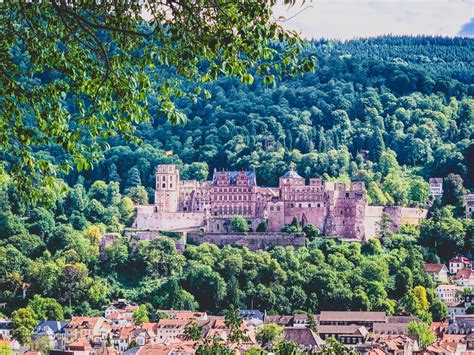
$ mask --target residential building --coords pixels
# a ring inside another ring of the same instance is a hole
[[[64,349],[65,347],[64,338],[65,340],[65,328],[68,322],[64,321],[45,321],[40,322],[36,327],[32,335],[32,339],[34,340],[42,338],[47,338],[51,347],[55,349]]]
[[[0,335],[2,335],[5,337],[10,338],[11,334],[11,321],[8,319],[0,318]]]
[[[457,256],[450,259],[449,264],[449,273],[453,275],[457,273],[459,270],[468,269],[472,269],[472,263],[468,258],[461,256]]]
[[[321,311],[319,315],[319,326],[326,325],[334,325],[338,326],[345,325],[354,325],[363,326],[371,332],[375,323],[387,323],[388,320],[385,312],[372,312],[340,311]]]
[[[369,332],[365,326],[354,325],[318,325],[318,333],[320,337],[324,340],[329,337],[333,337],[342,343],[346,345],[354,345],[364,343],[367,336]]]
[[[466,203],[465,212],[465,217],[468,218],[473,218],[474,216],[474,193],[470,193],[466,195],[465,199]]]
[[[462,269],[457,271],[456,275],[453,277],[453,281],[455,284],[464,288],[466,287],[473,288],[474,286],[474,270],[470,269]]]
[[[299,349],[303,352],[308,353],[313,353],[319,351],[321,351],[325,344],[325,342],[315,332],[308,328],[295,327],[297,328],[284,328],[283,332],[283,336],[286,341],[294,342],[299,345]]]
[[[433,280],[433,281],[441,283],[447,283],[448,281],[448,270],[445,264],[434,264],[428,263],[424,265],[424,269],[427,274],[430,275]]]
[[[455,285],[447,284],[437,285],[436,292],[437,296],[442,302],[446,304],[450,304],[455,303],[459,301],[458,294],[462,289],[459,286]]]
[[[102,343],[107,339],[103,339],[102,332],[102,327],[106,318],[100,317],[94,317],[74,316],[64,329],[65,329],[65,346],[67,350],[70,347],[71,343],[74,343],[73,347],[80,347],[87,342],[98,344]]]
[[[435,197],[441,197],[443,193],[443,178],[438,178],[431,178],[429,179],[429,183],[431,194]]]

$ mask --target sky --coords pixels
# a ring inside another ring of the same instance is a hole
[[[274,9],[274,16],[282,23],[285,28],[296,30],[307,38],[348,39],[360,37],[369,37],[387,34],[406,35],[431,35],[454,36],[462,35],[474,37],[474,0],[379,0],[375,1],[355,0],[306,0],[302,6],[302,0],[296,0],[296,5],[290,8],[283,5],[277,5]],[[285,20],[279,18],[284,15]]]

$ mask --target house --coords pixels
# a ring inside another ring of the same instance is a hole
[[[458,294],[462,289],[460,287],[456,285],[442,284],[443,285],[438,285],[436,289],[437,296],[443,303],[447,304],[451,304],[455,303],[459,301]]]
[[[243,319],[247,322],[252,324],[256,326],[259,325],[263,324],[265,316],[265,313],[262,312],[258,310],[239,310],[238,315],[239,317]]]
[[[457,270],[468,269],[472,269],[472,263],[468,258],[461,256],[457,256],[450,259],[449,264],[449,273],[453,275],[457,273],[459,271]]]
[[[1,318],[0,319],[0,335],[2,335],[8,338],[10,338],[11,334],[11,321],[7,319]]]
[[[185,333],[185,329],[192,324],[192,320],[182,319],[159,319],[156,329],[156,335],[157,343],[164,343],[171,340],[176,338],[176,337]]]
[[[473,218],[474,216],[474,193],[470,193],[465,196],[466,205],[465,210],[465,217],[468,218]]]
[[[374,323],[372,333],[375,334],[382,334],[403,335],[407,335],[408,333],[408,327],[409,323]]]
[[[319,336],[324,340],[329,337],[333,337],[342,343],[346,345],[354,345],[364,343],[366,338],[369,333],[365,326],[353,325],[319,325],[318,328]]]
[[[74,342],[76,347],[80,343],[84,343],[84,339],[89,342],[96,344],[101,344],[106,342],[102,335],[101,329],[104,324],[105,320],[103,317],[94,317],[74,316],[64,329],[65,329],[65,345],[66,349]],[[78,343],[79,339],[81,342]]]
[[[65,328],[68,322],[64,321],[48,321],[44,320],[39,323],[34,330],[33,334],[31,336],[33,340],[39,339],[45,337],[48,339],[51,348],[58,349],[64,349],[65,346],[64,341]]]
[[[352,311],[321,311],[319,317],[319,325],[354,325],[363,326],[370,331],[373,329],[374,323],[387,323],[387,318],[385,312],[374,312]]]
[[[164,314],[170,319],[195,320],[198,321],[204,321],[208,319],[207,313],[205,312],[196,312],[185,310],[158,310],[157,313],[160,314]]]
[[[192,347],[185,344],[175,344],[171,345],[157,344],[152,345],[133,348],[123,352],[123,355],[194,355],[197,351]]]
[[[285,327],[306,327],[308,319],[308,316],[305,314],[298,314],[294,315],[283,315],[269,316],[265,316],[264,321],[265,324],[272,323],[274,323],[280,326]],[[316,320],[316,315],[315,318]]]
[[[457,315],[452,317],[449,323],[445,329],[445,333],[450,334],[470,334],[474,328],[474,315]]]
[[[358,354],[371,355],[411,355],[418,351],[419,346],[417,340],[405,335],[379,335],[375,334],[370,336],[364,344],[356,345],[354,349]]]
[[[284,328],[283,332],[284,340],[294,342],[299,345],[299,349],[303,352],[313,353],[316,352],[321,351],[325,343],[315,332],[308,328],[296,327],[291,328]]]
[[[448,304],[448,311],[450,316],[452,317],[458,315],[465,315],[467,310],[469,308],[474,306],[474,295],[464,295],[462,301],[451,304]]]
[[[453,282],[457,285],[463,287],[470,287],[470,288],[474,287],[474,271],[471,269],[460,269],[462,270],[458,270],[456,274],[453,278]]]
[[[430,178],[429,181],[430,190],[431,194],[435,197],[441,197],[443,193],[443,178],[441,178],[437,177],[439,178]]]
[[[428,263],[424,265],[424,269],[425,271],[435,282],[446,283],[448,282],[448,270],[445,264],[436,264]]]
[[[108,307],[104,312],[104,316],[106,319],[117,320],[124,320],[133,321],[133,312],[138,309],[138,305],[132,305],[127,303],[126,299],[118,299],[118,301]]]

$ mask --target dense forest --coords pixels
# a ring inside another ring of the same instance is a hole
[[[167,308],[198,309],[219,313],[228,306],[266,310],[271,313],[330,310],[384,310],[388,313],[413,314],[425,321],[442,319],[448,310],[435,296],[432,282],[423,269],[424,261],[446,261],[456,253],[474,253],[474,225],[470,219],[461,220],[466,189],[474,187],[474,98],[474,41],[467,39],[385,37],[376,39],[335,42],[323,41],[310,43],[307,53],[319,58],[316,73],[279,79],[275,86],[266,86],[257,74],[250,85],[241,84],[237,79],[225,78],[207,86],[210,97],[179,101],[179,106],[189,119],[185,125],[173,125],[165,121],[150,98],[154,120],[139,127],[138,134],[143,141],[141,145],[128,144],[119,138],[109,139],[110,148],[93,170],[63,176],[65,184],[45,193],[50,203],[31,206],[21,198],[10,177],[0,175],[0,303],[6,303],[5,314],[27,305],[41,316],[55,319],[73,314],[97,314],[111,300],[121,297],[150,306],[150,318],[158,316],[152,310]],[[99,253],[100,236],[107,232],[119,232],[134,219],[134,203],[153,203],[154,171],[158,163],[177,163],[183,178],[207,179],[214,169],[255,169],[259,185],[276,185],[278,177],[292,165],[303,177],[318,176],[325,179],[362,180],[367,184],[369,203],[386,205],[431,206],[429,219],[418,228],[404,226],[398,235],[382,225],[381,238],[365,245],[344,243],[337,239],[323,239],[315,230],[307,230],[308,246],[297,250],[278,247],[266,252],[208,245],[188,246],[183,254],[178,253],[171,238],[137,242],[122,237]],[[446,191],[440,201],[429,202],[428,177],[444,177]],[[49,155],[51,160],[62,153],[58,147],[46,147],[38,154]],[[25,282],[29,285],[24,300],[21,290]],[[174,156],[165,156],[170,149]]]
[[[210,99],[182,100],[178,103],[188,118],[187,124],[176,126],[166,122],[150,98],[155,119],[139,128],[138,133],[143,141],[143,145],[127,145],[120,139],[110,140],[111,148],[97,168],[85,174],[87,184],[100,180],[120,182],[122,192],[128,187],[136,185],[137,180],[148,189],[149,200],[153,203],[154,169],[158,163],[171,162],[180,165],[183,178],[206,179],[214,169],[251,169],[256,171],[259,184],[275,186],[278,178],[293,164],[302,176],[359,180],[365,181],[373,204],[424,205],[428,188],[421,182],[431,177],[445,177],[450,173],[459,175],[468,189],[474,185],[474,147],[472,143],[474,105],[473,101],[474,85],[473,67],[474,41],[467,39],[384,37],[375,39],[344,42],[313,42],[307,52],[319,58],[316,73],[293,77],[285,77],[273,87],[264,84],[263,79],[257,76],[251,85],[241,84],[238,79],[224,78],[208,86]],[[77,173],[66,177],[71,184],[76,183]],[[404,180],[407,191],[394,190]],[[164,151],[173,150],[173,157],[166,157]],[[422,190],[410,194],[410,190]]]

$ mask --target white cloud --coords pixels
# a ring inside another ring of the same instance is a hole
[[[279,5],[274,8],[275,17],[283,16],[287,18],[283,23],[284,27],[300,31],[306,38],[327,38],[348,39],[356,37],[367,37],[387,34],[406,35],[432,35],[455,36],[459,31],[463,24],[469,22],[474,15],[474,5],[472,1],[454,0],[386,0],[372,1],[350,0],[318,0],[306,1],[302,8],[299,2],[288,10],[287,6]]]

